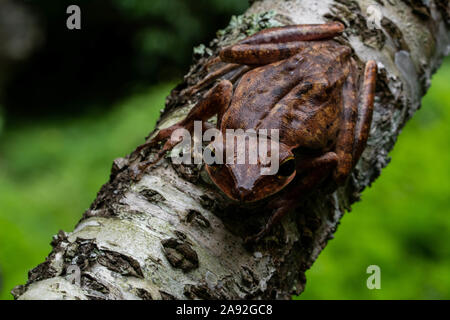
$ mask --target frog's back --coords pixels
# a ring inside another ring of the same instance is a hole
[[[300,145],[311,148],[322,148],[325,144],[329,144],[330,136],[336,135],[338,118],[342,109],[340,96],[343,83],[348,73],[347,58],[350,52],[348,47],[337,45],[333,42],[319,49],[312,47],[287,59],[257,68],[245,74],[236,87],[230,107],[222,118],[221,129],[279,129],[280,141],[290,146],[296,146]]]

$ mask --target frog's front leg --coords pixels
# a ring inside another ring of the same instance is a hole
[[[342,23],[335,21],[320,24],[303,24],[269,28],[258,32],[240,41],[239,44],[250,44],[273,43],[282,43],[300,41],[325,40],[333,38],[342,32],[346,28]]]
[[[228,107],[231,101],[232,96],[233,86],[231,82],[227,80],[222,80],[205,94],[205,96],[193,107],[185,118],[177,123],[167,128],[160,130],[155,137],[148,142],[137,147],[134,153],[137,153],[146,148],[156,146],[161,142],[166,140],[164,145],[157,155],[155,160],[148,161],[140,163],[135,173],[136,178],[139,178],[148,167],[156,163],[181,140],[172,138],[172,133],[178,129],[183,128],[192,133],[194,128],[194,121],[200,121],[204,122],[217,114],[219,119],[224,112]]]
[[[250,244],[260,241],[285,215],[287,213],[300,204],[302,199],[312,191],[324,180],[328,177],[337,164],[338,160],[338,156],[333,152],[329,152],[321,156],[314,158],[307,159],[297,164],[298,172],[302,175],[296,179],[299,181],[290,190],[280,198],[273,201],[269,207],[275,209],[273,214],[259,233],[253,236],[246,238],[245,243]]]

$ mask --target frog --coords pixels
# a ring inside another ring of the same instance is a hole
[[[345,27],[342,23],[333,21],[320,24],[290,25],[265,29],[238,42],[221,49],[218,56],[221,61],[232,66],[222,68],[228,72],[232,69],[241,66],[245,67],[238,78],[233,81],[219,77],[221,72],[216,73],[216,82],[188,113],[186,117],[170,127],[162,129],[148,142],[137,148],[136,153],[146,147],[162,146],[155,160],[145,162],[139,167],[140,172],[145,172],[146,168],[158,161],[181,141],[171,134],[182,127],[192,133],[195,120],[206,124],[213,116],[217,116],[217,128],[224,133],[228,129],[278,129],[278,140],[276,145],[279,150],[279,168],[277,174],[263,176],[260,162],[253,164],[205,164],[206,172],[214,184],[232,201],[243,204],[261,201],[278,194],[269,204],[272,214],[259,232],[245,239],[245,243],[256,243],[271,232],[272,227],[280,222],[285,215],[300,204],[302,200],[319,188],[325,181],[332,180],[336,188],[345,184],[367,144],[373,115],[377,70],[377,63],[373,60],[367,61],[364,67],[360,68],[349,46],[339,43],[335,38],[343,33]],[[213,149],[224,147],[216,141],[207,146]]]

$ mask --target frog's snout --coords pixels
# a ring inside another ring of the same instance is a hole
[[[238,189],[237,187],[237,192],[236,192],[239,198],[238,200],[242,202],[246,202],[252,199],[252,189],[248,189],[244,187],[239,187]]]
[[[259,197],[255,195],[255,193],[253,189],[248,189],[241,187],[239,188],[235,188],[230,192],[232,193],[227,195],[232,199],[232,200],[240,202],[245,202],[249,203],[250,202],[254,202],[263,198],[265,197]]]

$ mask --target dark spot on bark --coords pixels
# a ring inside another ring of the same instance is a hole
[[[191,224],[196,224],[201,227],[204,228],[206,228],[210,227],[210,223],[199,211],[191,209],[190,211],[189,209],[186,219],[186,221]]]
[[[243,285],[249,288],[258,283],[259,281],[257,277],[249,267],[245,266],[241,266],[241,278]]]
[[[435,0],[436,5],[439,11],[443,16],[445,22],[447,26],[450,26],[450,2],[447,0]]]
[[[103,251],[103,255],[97,258],[97,262],[111,270],[116,272],[122,275],[129,276],[133,276],[141,278],[144,278],[142,270],[139,263],[134,259],[128,256],[126,256],[117,252],[109,251]]]
[[[91,299],[94,300],[104,300],[108,299],[109,291],[109,289],[104,285],[91,276],[87,274],[83,274],[81,278],[81,285],[83,289],[87,292],[86,296]]]
[[[59,247],[59,245],[63,242],[67,241],[67,234],[62,230],[60,230],[57,234],[52,237],[52,239],[51,243],[50,243],[53,248]]]
[[[143,196],[147,201],[152,202],[161,202],[166,200],[160,193],[152,189],[146,189],[139,192],[139,194]]]
[[[125,169],[127,169],[126,168],[128,164],[128,160],[125,158],[116,158],[113,162],[111,170],[111,174],[110,179],[114,178],[117,174]]]
[[[106,286],[102,284],[92,277],[90,275],[84,274],[81,279],[81,283],[83,287],[86,287],[92,290],[100,292],[104,294],[109,294],[109,290]]]
[[[50,261],[49,258],[46,258],[46,261],[40,264],[28,272],[28,283],[34,282],[46,279],[51,278],[57,275],[57,271],[51,267]]]
[[[187,298],[191,299],[195,299],[196,297],[207,300],[213,300],[215,299],[209,289],[206,285],[195,286],[190,284],[184,286],[184,294]]]
[[[407,45],[402,32],[391,20],[385,17],[383,17],[382,21],[381,19],[381,24],[387,33],[389,34],[393,41],[398,51],[399,50],[403,50],[408,51],[410,50],[408,45]]]
[[[185,272],[198,268],[199,261],[197,253],[193,250],[191,246],[188,242],[181,239],[171,238],[162,241],[163,252],[171,265],[175,268],[181,269]]]
[[[146,290],[141,288],[137,288],[136,291],[136,295],[143,300],[154,300],[150,293]]]
[[[201,282],[197,285],[193,285],[189,284],[185,285],[184,290],[184,294],[187,298],[192,299],[198,298],[206,300],[216,300],[220,299],[223,300],[228,298],[228,296],[222,291],[224,290],[214,288],[214,290],[211,290],[206,283],[202,282]]]
[[[145,213],[145,212],[137,210],[129,210],[128,213],[134,215],[144,215]]]
[[[178,230],[175,230],[174,232],[175,234],[178,238],[179,239],[182,241],[185,241],[187,238],[187,236],[182,232]]]
[[[73,261],[79,266],[85,264],[83,263],[86,259],[86,262],[95,261],[97,256],[102,253],[98,249],[94,241],[95,240],[78,238],[77,237],[76,241],[68,246],[66,251],[65,256],[69,258],[75,259],[77,261]]]
[[[413,13],[417,15],[420,19],[426,20],[430,18],[430,10],[423,2],[423,0],[401,0],[404,2],[409,6],[412,8]]]
[[[200,201],[199,201],[203,208],[204,207],[206,209],[213,209],[215,205],[215,203],[213,199],[206,195],[202,195],[200,198]]]
[[[174,296],[166,292],[159,290],[160,296],[161,294],[161,299],[164,300],[177,300]]]

